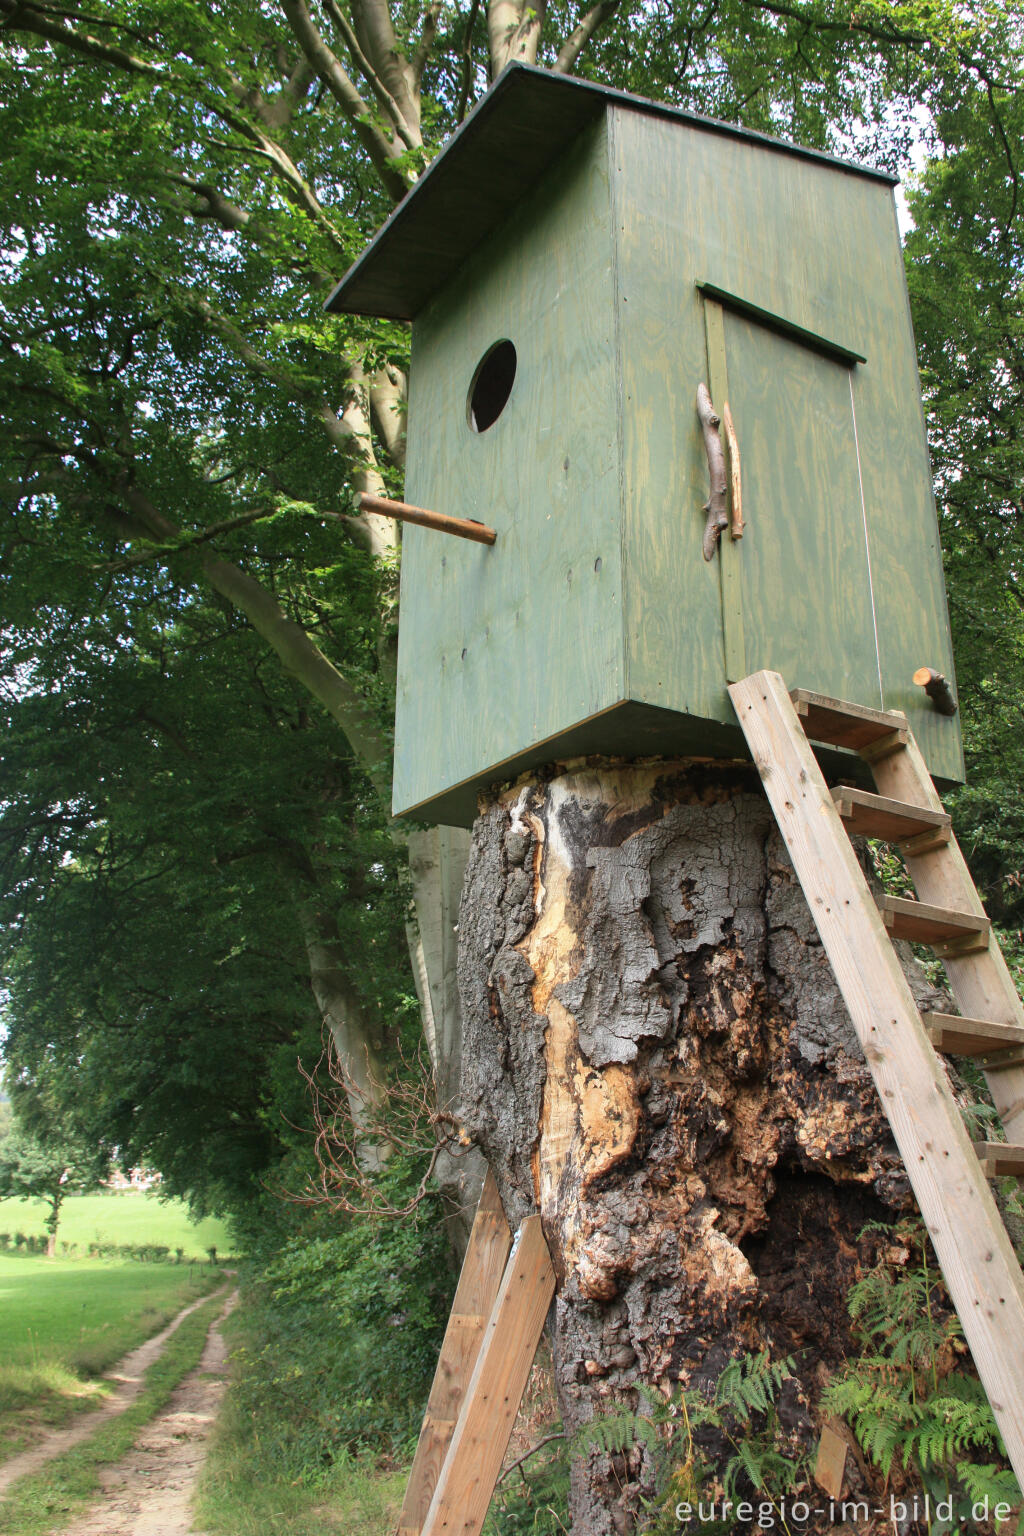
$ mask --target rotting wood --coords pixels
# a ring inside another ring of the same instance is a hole
[[[780,675],[768,671],[755,674],[729,690],[873,1075],[971,1351],[1017,1477],[1024,1478],[1024,1278],[940,1064],[928,1040],[913,997]]]
[[[495,530],[484,524],[471,520],[457,518],[400,502],[375,496],[368,493],[363,493],[356,499],[360,511],[392,518],[488,545],[494,545],[497,535]]]
[[[422,1529],[422,1536],[478,1536],[489,1506],[555,1288],[555,1279],[539,1216],[528,1216],[517,1233],[487,1325],[452,1437]]]
[[[704,561],[709,561],[713,558],[722,531],[728,526],[727,499],[727,476],[725,455],[719,431],[721,420],[714,407],[707,387],[702,381],[697,388],[697,412],[701,424],[708,463],[710,485],[708,499],[703,508],[707,515],[702,545]]]
[[[420,1536],[462,1406],[491,1311],[499,1291],[511,1244],[511,1236],[492,1173],[488,1168],[428,1401],[398,1525],[397,1536]]]
[[[958,707],[949,682],[943,674],[928,666],[917,669],[912,676],[915,684],[922,687],[937,711],[944,716],[951,717],[955,715]]]

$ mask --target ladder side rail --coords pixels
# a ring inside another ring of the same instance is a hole
[[[728,689],[862,1046],[981,1378],[1018,1479],[1024,1480],[1024,1280],[991,1192],[878,911],[780,675],[761,671]]]
[[[965,1016],[1024,1027],[1024,1008],[997,942],[992,938],[986,951],[960,957],[949,956],[943,960],[957,1006]],[[984,909],[964,857],[954,837],[947,845],[922,854],[905,853],[905,862],[921,901],[949,906],[981,915]],[[919,748],[911,735],[904,750],[872,764],[878,792],[935,810],[942,805]],[[1024,1142],[1024,1068],[1016,1067],[985,1072],[985,1076],[1009,1141]]]

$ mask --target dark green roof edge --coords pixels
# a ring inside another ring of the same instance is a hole
[[[410,321],[557,158],[570,141],[611,104],[676,121],[893,186],[899,180],[888,173],[684,109],[520,62],[507,66],[327,298],[325,310]],[[553,120],[529,143],[530,115],[519,113],[516,136],[504,134],[506,114],[531,97],[552,110]],[[480,172],[475,199],[467,202],[465,172]]]

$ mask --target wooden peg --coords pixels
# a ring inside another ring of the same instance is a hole
[[[492,546],[496,540],[496,531],[478,521],[457,518],[400,502],[363,493],[357,498],[360,511],[389,517]]]
[[[956,715],[958,705],[953,697],[950,685],[944,675],[929,667],[925,666],[917,669],[913,675],[913,682],[924,689],[937,711],[946,716]]]

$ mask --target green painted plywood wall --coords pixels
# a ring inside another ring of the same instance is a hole
[[[608,708],[624,696],[619,465],[606,136],[604,122],[582,136],[506,225],[487,241],[414,323],[406,499],[439,511],[486,522],[500,531],[493,549],[409,527],[404,534],[394,804],[404,812]],[[517,372],[509,402],[490,430],[476,434],[467,421],[467,397],[477,364],[492,345],[507,337],[517,349]],[[457,819],[473,816],[474,795],[461,800]]]
[[[781,670],[789,684],[908,713],[933,773],[950,781],[963,775],[958,722],[938,716],[910,677],[923,664],[952,675],[952,658],[913,343],[891,190],[877,180],[614,101],[414,319],[406,500],[496,528],[492,549],[409,527],[404,535],[394,810],[468,824],[481,786],[546,761],[582,753],[740,755],[745,751],[726,691],[727,680],[765,666]],[[711,379],[718,406],[727,393],[737,423],[744,468],[745,537],[707,563],[700,552],[709,475],[694,403],[698,382]],[[506,407],[488,432],[473,432],[466,414],[473,373],[489,348],[506,337],[517,347],[516,380]],[[727,580],[728,648],[723,620],[722,559]]]
[[[709,377],[703,281],[867,359],[851,365],[725,305],[725,366],[744,468],[745,537],[731,550],[738,571],[746,671],[774,666],[792,683],[864,703],[907,711],[934,773],[953,780],[963,775],[958,725],[937,715],[910,677],[925,664],[952,675],[952,656],[914,350],[891,193],[884,185],[857,175],[616,105],[609,108],[616,265],[617,358],[624,437],[624,580],[629,697],[727,723],[734,717],[726,693],[718,557],[708,565],[700,553],[707,468],[694,408],[697,383]]]

